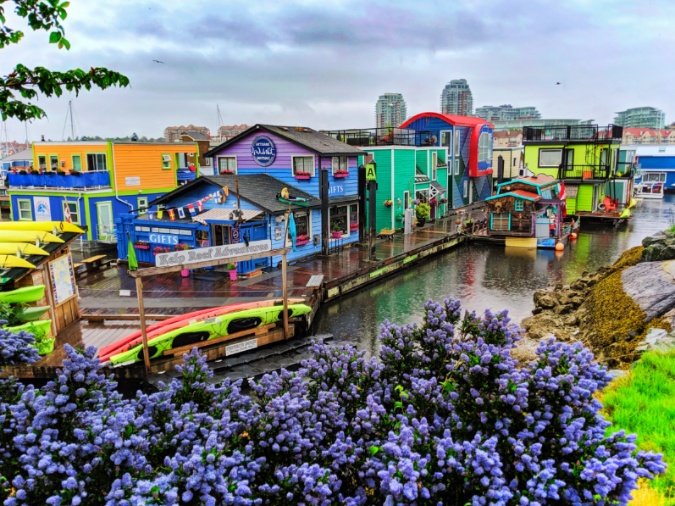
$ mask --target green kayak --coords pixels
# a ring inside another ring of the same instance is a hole
[[[167,350],[213,339],[234,333],[282,321],[283,304],[265,307],[237,311],[230,313],[196,322],[168,332],[152,339],[148,342],[150,359],[159,357]],[[140,344],[124,352],[110,357],[110,362],[114,365],[143,361],[143,348]],[[289,317],[297,317],[311,313],[311,308],[304,304],[292,304],[288,306]]]
[[[29,303],[38,301],[44,297],[45,285],[36,285],[32,286],[28,286],[5,292],[0,292],[0,302],[11,303]]]
[[[28,306],[30,307],[25,307],[18,311],[16,315],[17,319],[23,322],[31,322],[39,319],[44,313],[50,309],[50,306]]]

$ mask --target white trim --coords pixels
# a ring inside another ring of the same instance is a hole
[[[18,221],[33,221],[33,199],[17,199],[17,215]],[[30,215],[28,218],[22,217],[21,210],[21,206],[19,205],[23,202],[28,203],[28,207],[27,211],[28,211]]]
[[[237,155],[218,155],[216,158],[216,169],[217,175],[223,174],[221,172],[220,160],[222,159],[224,160],[229,159],[234,159],[234,169],[233,173],[238,175],[238,160]]]
[[[311,165],[312,169],[310,175],[312,177],[314,177],[316,172],[316,159],[314,155],[310,154],[304,154],[300,155],[290,155],[291,161],[291,166],[292,176],[295,177],[296,175],[294,162],[295,158],[312,158],[312,163]]]

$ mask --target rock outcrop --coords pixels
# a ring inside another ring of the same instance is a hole
[[[663,232],[643,240],[643,246],[629,250],[612,266],[604,267],[593,273],[586,273],[569,285],[559,285],[534,293],[535,308],[532,316],[525,319],[521,324],[525,331],[525,342],[530,350],[534,342],[552,336],[565,341],[578,340],[590,347],[598,359],[613,368],[627,365],[635,361],[641,352],[650,349],[671,349],[675,344],[675,278],[675,233]]]

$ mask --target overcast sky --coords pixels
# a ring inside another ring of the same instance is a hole
[[[665,111],[667,124],[675,120],[675,0],[634,1],[584,0],[548,1],[541,0],[345,1],[229,0],[225,1],[123,0],[72,0],[65,26],[72,47],[69,52],[48,44],[46,32],[28,32],[21,44],[0,50],[0,74],[6,75],[16,63],[61,70],[76,67],[104,66],[124,73],[132,80],[129,87],[39,101],[49,118],[28,124],[29,140],[37,140],[41,134],[58,141],[71,134],[66,119],[69,98],[73,98],[75,135],[126,136],[133,132],[150,137],[161,137],[166,126],[193,123],[217,131],[219,106],[224,124],[263,123],[309,126],[316,129],[373,128],[375,101],[384,92],[402,92],[410,115],[426,111],[439,111],[441,90],[450,79],[466,78],[473,92],[474,107],[509,103],[515,106],[536,106],[544,117],[590,119],[606,124],[613,120],[615,111],[641,106],[653,106]],[[5,126],[9,139],[24,140],[24,125],[9,119]],[[7,21],[12,28],[24,28],[12,17]]]

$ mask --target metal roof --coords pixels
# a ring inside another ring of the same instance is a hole
[[[356,156],[364,154],[362,150],[345,143],[339,141],[330,136],[306,127],[292,126],[282,126],[257,124],[203,154],[208,157],[215,155],[223,149],[232,145],[238,142],[243,138],[253,133],[264,131],[274,134],[287,140],[302,146],[321,155],[328,156]]]

